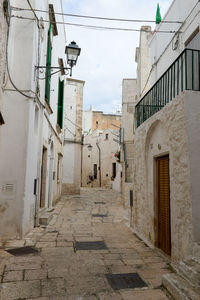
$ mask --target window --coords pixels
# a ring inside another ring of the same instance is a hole
[[[93,165],[94,179],[97,179],[97,164],[95,164]]]
[[[105,140],[108,140],[108,136],[110,135],[106,134],[105,135]]]
[[[0,125],[4,124],[4,120],[2,115],[0,111]]]
[[[48,32],[47,49],[47,54],[46,67],[47,65],[46,74],[46,78],[45,95],[45,99],[49,104],[50,100],[50,90],[51,74],[51,69],[47,67],[51,67],[52,48],[51,33],[51,21],[50,23]]]
[[[58,104],[57,119],[57,123],[60,127],[62,130],[63,126],[63,111],[64,89],[64,79],[62,82],[59,78],[58,89]]]
[[[98,121],[96,121],[96,128],[98,128]]]

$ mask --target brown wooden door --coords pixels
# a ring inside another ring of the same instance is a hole
[[[156,173],[157,201],[157,236],[157,246],[163,251],[170,256],[171,252],[171,237],[170,214],[170,195],[169,172],[169,156],[165,156],[165,157],[158,158],[156,161]]]

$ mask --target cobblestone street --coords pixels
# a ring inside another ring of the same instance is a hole
[[[97,299],[101,300],[118,299],[164,300],[168,298],[162,290],[161,285],[162,275],[170,272],[166,259],[156,250],[152,250],[136,237],[128,227],[124,218],[125,212],[122,206],[119,194],[111,190],[95,189],[82,189],[81,195],[63,197],[53,212],[53,217],[48,226],[36,228],[29,233],[24,240],[13,240],[1,245],[0,256],[0,276],[1,282],[0,286],[1,300],[27,299],[48,300],[81,300],[85,299],[90,300]],[[116,289],[111,287],[108,274],[121,274],[138,273],[145,286],[134,289],[130,288]],[[33,246],[40,251],[35,254],[21,255],[15,256],[4,250],[17,247]],[[78,242],[102,242],[100,243],[89,243],[83,244]],[[96,250],[91,249],[96,246]]]

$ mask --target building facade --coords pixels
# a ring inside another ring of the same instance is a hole
[[[8,29],[8,24],[9,20],[8,17],[9,3],[2,0],[0,2],[0,13],[1,17],[0,28],[0,38],[1,42],[0,51],[0,82],[1,86],[3,86],[5,82],[6,64],[6,45]],[[4,124],[5,122],[3,116],[2,110],[3,110],[2,91],[1,89],[0,92],[0,126]]]
[[[177,299],[183,299],[184,293],[198,300],[199,276],[198,270],[200,262],[200,225],[199,220],[200,208],[199,201],[200,191],[198,179],[200,175],[200,164],[198,156],[198,150],[200,146],[199,132],[200,96],[199,72],[200,68],[200,47],[199,19],[200,11],[198,3],[194,1],[184,3],[179,0],[174,0],[165,16],[164,21],[177,21],[173,23],[161,23],[157,26],[154,34],[149,44],[152,64],[147,81],[151,86],[150,90],[140,99],[135,108],[134,165],[134,189],[133,218],[132,222],[134,230],[144,241],[152,247],[156,247],[169,256],[175,270],[182,276],[174,275],[164,275],[163,283],[171,294]],[[163,30],[169,31],[166,35],[162,34]]]
[[[82,151],[82,187],[112,187],[112,182],[116,179],[120,169],[119,159],[116,157],[119,151],[119,130],[113,130],[109,128],[103,130],[95,130],[90,134],[84,137],[84,141]]]
[[[119,129],[121,125],[121,115],[117,114],[105,114],[101,111],[97,111],[91,106],[89,110],[83,112],[83,134],[86,135],[90,134],[92,132],[97,129],[98,130],[104,130],[108,128],[115,130]]]
[[[83,93],[84,81],[67,78],[65,87],[64,116],[64,134],[63,157],[63,173],[62,194],[80,194],[81,176],[81,171],[82,131],[82,119],[83,97]]]
[[[4,239],[21,237],[33,227],[38,224],[40,215],[50,209],[59,198],[61,194],[62,138],[62,107],[63,103],[62,86],[63,77],[60,71],[52,76],[50,66],[59,67],[64,60],[64,56],[66,39],[64,26],[56,23],[56,21],[63,22],[63,18],[60,14],[55,16],[54,11],[62,11],[62,1],[19,1],[12,0],[7,2],[13,7],[18,7],[22,10],[9,11],[7,18],[8,29],[7,40],[5,40],[6,50],[6,61],[7,69],[3,79],[1,99],[1,111],[5,124],[0,127],[0,138],[1,142],[0,151],[0,192],[1,204],[0,237]],[[34,12],[34,9],[50,12]],[[1,18],[1,22],[7,21]],[[12,18],[9,17],[12,12]],[[45,66],[48,68],[39,68]]]
[[[129,206],[129,201],[128,203],[129,198],[130,190],[133,190],[133,176],[134,154],[134,126],[131,125],[134,123],[134,111],[135,105],[137,101],[137,79],[124,79],[122,85],[122,120],[121,135],[120,160],[122,167],[122,176],[121,181],[122,197],[125,208]]]

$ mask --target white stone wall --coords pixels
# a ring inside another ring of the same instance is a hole
[[[92,107],[87,111],[83,111],[83,120],[82,124],[83,130],[83,134],[86,135],[89,133],[87,132],[91,133],[92,131],[92,125],[93,111]]]
[[[178,21],[184,24],[172,23],[161,23],[156,26],[156,31],[171,31],[176,32],[180,29],[180,33],[162,33],[156,32],[153,36],[151,41],[149,45],[151,49],[151,63],[153,67],[149,81],[152,86],[156,81],[168,68],[175,60],[178,56],[185,48],[185,43],[192,34],[199,26],[199,17],[200,13],[199,9],[199,5],[196,0],[185,1],[179,0],[174,0],[171,5],[163,19],[165,21],[172,20]],[[177,39],[177,48],[175,43]]]
[[[45,94],[45,80],[37,79],[36,76],[41,78],[45,77],[45,70],[38,73],[34,71],[36,65],[46,65],[47,38],[49,23],[43,23],[38,31],[37,21],[12,18],[10,24],[9,30],[8,53],[8,64],[10,75],[16,87],[12,85],[6,72],[5,81],[2,87],[2,96],[0,102],[3,102],[2,108],[2,112],[5,117],[5,125],[1,126],[0,133],[0,167],[1,171],[0,178],[0,196],[3,206],[0,221],[0,238],[17,237],[22,236],[33,227],[35,214],[35,206],[39,210],[40,194],[42,149],[44,144],[46,146],[48,153],[46,180],[46,194],[45,205],[51,207],[60,194],[60,182],[56,181],[58,154],[62,152],[62,147],[61,136],[56,132],[57,116],[58,82],[59,74],[52,76],[51,85],[51,95],[50,100],[51,112],[45,105],[44,92]],[[52,52],[52,66],[58,66],[58,58],[64,58],[65,44],[65,30],[63,25],[58,25],[58,36],[53,37]],[[40,1],[32,0],[31,3],[35,9],[48,10],[49,1]],[[55,11],[62,11],[61,1],[51,0]],[[48,19],[48,13],[37,12],[38,18]],[[34,19],[32,11],[25,11],[23,15]],[[27,1],[23,0],[20,3],[20,7],[29,8]],[[11,0],[11,6],[19,7],[19,1]],[[34,195],[34,180],[37,179],[37,186],[36,195]],[[57,21],[63,21],[63,16],[56,16]],[[26,96],[24,97],[17,89],[22,91]],[[21,15],[21,12],[14,12],[15,15]],[[38,49],[40,54],[40,58],[38,61]],[[37,97],[34,96],[37,90]]]
[[[141,27],[140,36],[139,46],[140,47],[136,48],[136,55],[135,60],[137,63],[137,79],[138,99],[144,95],[148,90],[150,88],[150,84],[148,80],[149,73],[151,69],[151,54],[150,50],[149,43],[152,37],[151,28],[150,26],[143,26]]]
[[[88,184],[89,180],[89,176],[93,176],[93,168],[94,164],[97,164],[97,170],[99,167],[99,151],[96,143],[98,143],[100,148],[101,162],[100,161],[101,167],[101,185],[104,186],[111,183],[112,171],[112,163],[116,163],[116,173],[118,173],[118,168],[120,168],[119,164],[117,163],[117,159],[113,156],[119,149],[119,144],[114,141],[113,142],[113,138],[117,139],[116,134],[120,134],[118,130],[107,129],[103,131],[96,130],[90,135],[84,137],[84,141],[82,159],[82,186],[99,186],[100,182],[99,179],[99,175],[100,171],[98,171],[97,179],[92,182],[92,184]],[[91,151],[88,149],[88,145],[93,146]],[[107,133],[108,135],[108,140],[105,139]]]
[[[121,189],[122,193],[122,199],[125,207],[128,208],[129,206],[129,190],[133,188],[133,169],[134,147],[134,130],[133,132],[134,124],[134,113],[135,105],[137,102],[138,97],[137,95],[138,91],[137,80],[135,79],[124,79],[122,86],[122,143],[120,149],[121,153],[121,157],[120,159],[122,167]]]
[[[170,167],[170,192],[171,214],[171,230],[172,252],[172,260],[179,260],[184,259],[192,254],[193,241],[195,240],[194,230],[195,226],[200,227],[197,223],[197,216],[200,212],[198,201],[200,193],[199,185],[197,181],[200,176],[200,164],[197,158],[197,150],[200,146],[199,138],[195,140],[199,121],[196,123],[200,111],[199,92],[188,92],[183,93],[168,104],[164,108],[142,124],[135,132],[134,194],[134,215],[133,219],[134,229],[140,237],[152,246],[155,244],[155,226],[154,222],[155,218],[155,158],[169,153]],[[194,215],[196,215],[196,223],[193,224]],[[195,158],[191,159],[195,152]]]
[[[65,92],[64,115],[64,139],[63,162],[63,187],[62,185],[63,194],[69,194],[80,193],[81,177],[81,155],[82,123],[82,115],[83,97],[83,93],[84,81],[73,79],[67,78],[65,86]]]
[[[123,140],[124,142],[128,141],[133,141],[133,137],[134,111],[135,104],[137,103],[137,80],[135,79],[123,79],[122,88],[122,132]]]

